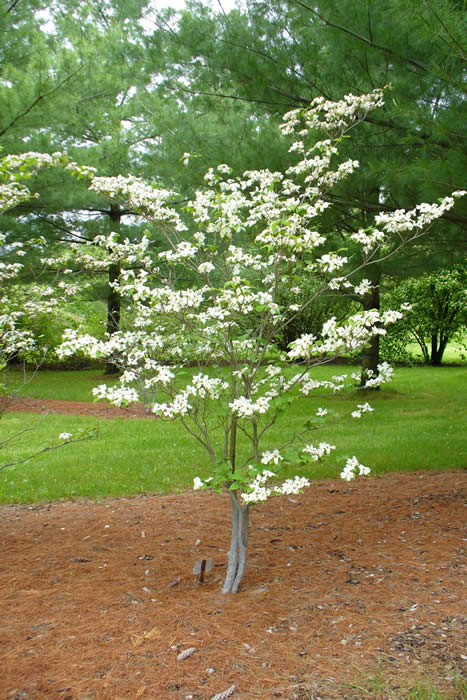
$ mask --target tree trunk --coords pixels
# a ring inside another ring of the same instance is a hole
[[[431,337],[431,351],[430,364],[434,366],[440,366],[442,363],[442,358],[448,342],[448,338],[440,333],[439,342],[438,341],[438,336],[435,332]]]
[[[248,539],[249,511],[249,505],[242,506],[238,499],[237,491],[229,491],[231,501],[232,515],[232,522],[231,543],[228,558],[228,567],[222,591],[224,594],[237,592],[243,576],[246,560],[246,555]]]
[[[231,502],[232,521],[231,536],[231,542],[229,551],[227,572],[222,591],[224,594],[237,592],[243,576],[246,560],[246,555],[248,538],[249,516],[249,505],[242,506],[239,500],[237,491],[229,490]],[[235,474],[236,456],[237,426],[237,418],[234,414],[231,419],[229,440],[226,444],[226,451],[232,470],[232,474]]]
[[[107,317],[107,334],[110,335],[120,330],[121,300],[119,292],[114,289],[113,283],[118,281],[120,277],[121,268],[119,263],[113,263],[109,265],[108,276],[108,280]],[[112,204],[109,215],[111,232],[120,233],[121,211],[118,204]],[[106,365],[106,374],[114,374],[119,372],[120,368],[113,362],[109,360]]]
[[[363,349],[361,357],[361,367],[360,382],[359,386],[363,388],[368,377],[369,370],[371,370],[370,375],[375,376],[378,374],[380,335],[374,335],[371,339],[368,346]],[[373,309],[380,310],[380,291],[381,271],[375,266],[369,266],[368,271],[372,273],[369,278],[373,285],[372,289],[363,297],[362,304],[364,311]],[[379,390],[379,387],[372,387],[371,390]]]

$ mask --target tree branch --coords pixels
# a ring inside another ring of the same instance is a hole
[[[87,434],[74,440],[70,440],[54,445],[49,445],[22,459],[20,459],[4,464],[0,466],[0,472],[9,467],[22,464],[44,453],[58,449],[65,445],[85,441],[97,437],[97,429],[96,432]],[[32,428],[27,428],[21,431],[18,436],[35,429],[34,427]],[[12,437],[18,437],[16,435]]]
[[[14,1],[10,6],[7,11],[7,14],[11,12],[16,6],[18,4],[19,0],[14,0]]]
[[[437,13],[433,8],[428,0],[424,0],[425,4],[432,13],[454,43],[462,54],[458,57],[463,61],[465,61],[465,56],[464,51],[462,47],[444,23]]]
[[[408,63],[419,70],[426,72],[427,69],[425,65],[418,61],[409,57],[403,56],[394,51],[389,47],[377,44],[372,40],[348,28],[330,21],[320,14],[316,8],[311,7],[300,0],[288,0],[309,11],[321,20],[325,25],[339,30],[355,38],[371,47],[402,60]]]
[[[370,212],[374,211],[381,212],[379,211],[393,212],[397,210],[397,207],[393,207],[383,204],[360,199],[350,200],[345,199],[337,195],[327,194],[328,199],[338,206],[344,206],[353,208],[357,207],[365,211]],[[439,220],[443,220],[464,226],[467,226],[467,217],[447,212],[440,217]]]
[[[200,95],[226,99],[236,100],[251,103],[264,104],[276,107],[291,107],[296,106],[296,102],[288,104],[281,102],[276,102],[265,100],[256,99],[248,97],[244,97],[237,95],[231,95],[222,93],[218,91],[212,92],[197,90],[191,90],[180,85],[180,89],[185,92],[192,95]]]
[[[47,93],[41,94],[22,112],[15,117],[0,133],[0,138],[21,119],[31,112],[41,101],[49,97],[59,90],[64,85],[76,75],[81,69],[81,66],[78,69],[66,77],[51,90]]]

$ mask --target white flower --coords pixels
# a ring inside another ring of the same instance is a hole
[[[295,476],[294,479],[288,479],[283,482],[280,486],[275,487],[274,491],[279,494],[283,495],[287,495],[296,494],[300,493],[303,488],[310,486],[310,483],[308,479],[304,477]]]
[[[193,480],[193,488],[194,490],[198,490],[202,488],[203,486],[203,482],[199,477],[195,477]]]
[[[261,396],[255,401],[242,396],[229,403],[232,413],[242,418],[248,417],[250,416],[264,414],[268,411],[271,397]]]
[[[320,258],[316,261],[322,266],[323,271],[333,272],[338,269],[339,269],[348,262],[348,258],[344,256],[340,256],[334,252],[329,254],[325,254]]]
[[[208,273],[215,269],[215,267],[212,263],[208,261],[200,264],[197,269],[200,274],[210,274]]]
[[[327,415],[328,411],[327,409],[324,409],[320,407],[320,409],[319,407],[316,413],[316,416],[321,417]]]
[[[354,287],[354,290],[356,294],[360,296],[364,296],[370,292],[373,287],[372,283],[367,279],[363,279],[360,283],[360,284]]]
[[[325,455],[329,455],[336,447],[324,442],[322,442],[316,447],[311,444],[307,444],[302,450],[303,454],[309,454],[314,461],[318,461],[324,457]]]
[[[341,478],[347,481],[352,480],[355,476],[360,475],[368,475],[370,472],[370,468],[359,463],[358,459],[354,455],[352,458],[348,458],[345,466],[343,470],[340,475]]]
[[[68,441],[72,438],[72,434],[67,432],[64,432],[59,435],[59,439],[61,440]]]
[[[280,454],[278,448],[273,451],[266,451],[262,453],[261,463],[266,465],[272,462],[276,465],[284,459]],[[265,473],[267,472],[262,472]]]

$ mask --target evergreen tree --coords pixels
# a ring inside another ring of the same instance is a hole
[[[227,14],[210,11],[203,3],[193,2],[182,15],[175,31],[162,24],[153,35],[154,46],[166,46],[160,54],[160,73],[165,75],[165,84],[182,99],[187,93],[199,106],[210,99],[213,112],[223,103],[254,109],[259,129],[292,108],[305,107],[315,98],[336,99],[349,92],[361,93],[390,83],[383,112],[369,116],[344,146],[347,157],[361,161],[359,175],[336,186],[327,196],[334,206],[329,211],[327,225],[343,232],[366,227],[376,211],[413,207],[417,201],[429,201],[463,186],[465,155],[461,126],[465,121],[464,55],[462,41],[465,18],[463,3],[453,0],[390,0],[384,3],[367,0],[357,3],[352,0],[279,0],[273,4],[262,0],[247,0],[245,10],[234,10]],[[413,244],[400,255],[375,269],[370,277],[377,286],[383,274],[407,276],[435,265],[455,262],[462,253],[463,231],[467,218],[460,206],[440,221],[427,242]],[[265,159],[287,161],[280,138],[269,142]],[[378,345],[375,341],[362,363],[373,369],[378,360]],[[378,289],[362,299],[364,307],[379,305]]]

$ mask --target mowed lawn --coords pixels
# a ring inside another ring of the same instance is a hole
[[[36,428],[18,437],[0,450],[0,465],[34,452],[62,432],[75,433],[79,428],[98,427],[98,438],[81,443],[67,445],[23,464],[0,471],[0,503],[27,503],[86,497],[96,499],[142,493],[165,492],[191,488],[194,476],[209,476],[208,453],[176,422],[165,422],[159,419],[103,419],[55,414],[45,417],[34,414],[13,412],[5,414],[0,422],[0,442],[28,427]],[[460,469],[467,465],[466,413],[467,398],[467,367],[418,367],[397,369],[392,383],[383,387],[381,391],[362,394],[352,391],[343,395],[299,397],[266,436],[262,449],[270,449],[285,443],[320,406],[336,413],[333,423],[323,420],[321,428],[311,433],[308,442],[326,441],[338,447],[326,462],[290,471],[314,478],[337,478],[346,457],[356,455],[360,462],[371,467],[373,476],[393,471]],[[24,391],[29,396],[70,400],[92,400],[91,388],[107,380],[98,369],[83,371],[40,371]],[[355,405],[369,400],[375,410],[358,421],[349,417]],[[355,368],[330,366],[317,369],[315,375],[318,379],[345,372],[350,373]]]

